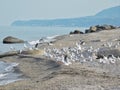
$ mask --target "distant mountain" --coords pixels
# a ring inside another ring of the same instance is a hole
[[[114,7],[107,9],[106,9],[96,14],[95,16],[98,17],[109,18],[107,17],[112,18],[120,18],[120,6],[116,6],[118,7]]]
[[[113,25],[120,26],[120,6],[116,6],[116,7],[109,8],[102,11],[93,16],[89,16],[77,18],[60,19],[42,20],[37,20],[21,21],[19,20],[12,23],[11,25],[14,26],[75,26],[88,27],[93,25],[102,24],[109,24]]]

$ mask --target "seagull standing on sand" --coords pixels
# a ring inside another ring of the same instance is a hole
[[[54,45],[50,42],[48,42],[48,45],[50,46]]]
[[[101,63],[105,64],[106,63],[104,59],[100,58],[99,61]]]
[[[71,64],[71,63],[68,58],[68,55],[64,55],[64,64],[67,65]]]
[[[109,58],[110,63],[115,63],[117,61],[115,59],[111,58]]]
[[[105,62],[105,63],[109,64],[109,61],[106,55],[105,57],[104,55],[103,59]]]
[[[85,41],[80,40],[80,45],[85,45]]]
[[[80,46],[77,42],[76,45],[79,51],[80,50],[81,51],[82,50],[81,45]]]
[[[108,47],[111,47],[112,45],[112,41],[111,43],[109,42],[107,43]]]
[[[35,46],[35,48],[37,48],[39,43],[36,43]]]
[[[110,58],[109,56],[109,59],[110,63],[115,63],[116,61],[116,57],[113,55],[112,54]]]

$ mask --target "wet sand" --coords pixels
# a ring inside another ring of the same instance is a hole
[[[0,61],[13,62],[19,63],[18,67],[19,69],[23,74],[26,78],[26,79],[18,81],[2,86],[0,86],[0,90],[120,90],[120,61],[114,64],[108,64],[110,65],[104,64],[100,64],[96,63],[90,64],[92,63],[74,63],[67,66],[64,65],[51,59],[44,57],[40,52],[39,54],[35,53],[36,54],[27,54],[17,55],[6,57],[0,58]],[[57,40],[51,45],[46,44],[42,46],[38,46],[40,50],[43,50],[43,48],[54,48],[71,47],[76,45],[74,44],[80,40],[84,40],[86,44],[86,47],[91,46],[92,46],[95,48],[102,47],[103,44],[109,41],[110,41],[113,43],[119,42],[120,40],[120,29],[116,29],[114,30],[107,30],[94,33],[86,34],[85,34],[65,35],[56,37]],[[120,48],[120,47],[117,47],[118,51]]]

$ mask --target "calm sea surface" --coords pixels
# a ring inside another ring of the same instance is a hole
[[[9,27],[11,26],[7,27],[4,26],[0,27],[0,53],[7,52],[5,51],[10,51],[10,47],[14,47],[16,49],[21,49],[23,46],[23,44],[4,44],[2,43],[4,38],[8,36],[11,36],[16,37],[22,39],[26,41],[30,41],[37,40],[43,37],[48,37],[52,36],[57,35],[69,34],[70,31],[75,31],[73,30],[78,29],[82,31],[83,31],[86,29],[82,27],[83,28],[79,27]]]

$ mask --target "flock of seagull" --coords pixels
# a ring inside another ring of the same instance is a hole
[[[97,54],[100,50],[102,48],[98,48],[96,49],[91,46],[87,47],[85,45],[87,44],[83,41],[81,39],[78,43],[77,41],[74,47],[64,47],[61,49],[55,48],[49,49],[51,48],[45,48],[44,51],[45,51],[44,55],[49,58],[54,59],[56,61],[62,62],[63,64],[68,65],[73,63],[74,62],[78,62],[82,63],[87,62],[91,62],[95,60],[99,62],[100,63],[106,64],[110,64],[110,63],[112,64],[117,62],[115,61],[119,61],[120,59],[119,55],[118,57],[116,57],[113,55],[112,55],[109,57],[103,55],[103,57],[98,59],[97,58]],[[52,39],[48,41],[48,40],[46,41],[43,39],[38,40],[29,42],[26,44],[30,44],[28,45],[24,44],[24,49],[30,49],[28,50],[38,49],[38,47],[37,49],[38,45],[45,43],[45,42],[50,43],[51,40],[53,40],[53,38],[49,38]],[[120,42],[115,43],[109,42],[106,43],[101,46],[107,48],[116,48],[120,46]],[[15,48],[11,47],[12,50],[15,50]],[[20,50],[20,54],[22,51],[23,50]],[[49,43],[48,45],[50,45]],[[30,47],[31,46],[33,47]]]
[[[52,49],[46,48],[45,51],[45,56],[52,59],[56,60],[58,63],[59,61],[66,65],[72,64],[74,62],[78,62],[82,63],[87,62],[92,62],[96,60],[97,61],[100,63],[107,64],[113,64],[117,62],[115,61],[120,61],[120,57],[118,57],[120,56],[116,57],[113,55],[112,55],[109,57],[103,55],[103,58],[101,58],[97,59],[97,54],[100,50],[100,48],[95,49],[91,46],[89,47],[85,47],[85,42],[83,41],[79,41],[78,43],[77,41],[75,47],[65,47],[61,49],[53,48]],[[119,41],[117,44],[113,44],[112,42],[108,42],[102,45],[103,46],[107,48],[114,48],[112,47],[116,48],[120,46],[120,45]]]

